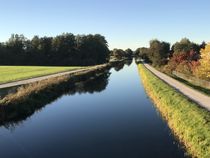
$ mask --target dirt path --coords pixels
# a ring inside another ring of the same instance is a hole
[[[99,65],[86,68],[75,70],[64,72],[48,75],[40,77],[38,77],[27,79],[22,80],[18,81],[11,82],[3,84],[0,84],[0,89],[12,87],[18,86],[31,83],[43,80],[50,78],[58,77],[61,76],[65,75],[69,75],[80,72],[92,70],[97,69],[99,69],[107,66],[107,64],[101,64],[103,65]]]
[[[158,77],[176,89],[183,94],[191,99],[197,103],[201,106],[205,108],[209,111],[210,111],[210,97],[205,95],[198,91],[190,88],[182,83],[168,76],[163,73],[160,72],[154,68],[147,64],[144,64],[147,69],[148,69]]]

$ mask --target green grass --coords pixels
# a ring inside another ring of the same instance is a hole
[[[183,79],[179,78],[175,76],[170,76],[172,77],[180,82],[181,82],[187,86],[196,90],[200,91],[202,93],[210,96],[210,89],[205,88],[200,86],[194,85],[194,84],[187,81]]]
[[[55,73],[68,71],[75,70],[80,68],[82,67],[53,67],[35,66],[0,66],[0,84],[15,81],[20,80],[37,77],[43,76],[51,74],[55,74]]]
[[[210,158],[210,113],[206,110],[201,108],[196,104],[187,98],[170,86],[158,78],[148,70],[141,64],[139,64],[138,67],[143,83],[147,93],[151,97],[161,114],[167,121],[169,126],[174,133],[185,146],[188,153],[193,157],[204,158]]]

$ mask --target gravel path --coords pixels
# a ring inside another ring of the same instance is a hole
[[[101,64],[103,65],[99,65],[86,68],[74,70],[69,71],[65,72],[58,73],[44,76],[40,77],[38,77],[27,79],[22,80],[18,81],[10,82],[11,83],[0,84],[0,89],[13,87],[27,84],[43,80],[50,78],[58,77],[61,76],[65,75],[69,75],[80,72],[92,70],[97,69],[99,69],[106,66],[106,64]]]
[[[197,103],[201,106],[205,108],[209,111],[210,111],[210,97],[196,90],[192,89],[189,87],[172,78],[167,75],[163,74],[165,73],[160,72],[154,68],[147,64],[144,64],[147,69],[149,70],[158,77],[173,87],[186,96],[192,100]]]

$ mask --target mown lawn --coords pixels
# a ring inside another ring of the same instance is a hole
[[[35,66],[0,66],[0,84],[14,81],[26,79],[30,78],[43,76],[51,74],[56,74],[54,73],[69,71],[78,69],[83,67],[53,67]]]

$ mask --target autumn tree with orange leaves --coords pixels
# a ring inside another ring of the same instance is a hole
[[[210,43],[208,43],[205,48],[206,49],[202,49],[201,52],[201,59],[199,60],[200,64],[200,66],[198,66],[195,72],[195,75],[200,78],[208,80],[210,80]]]

